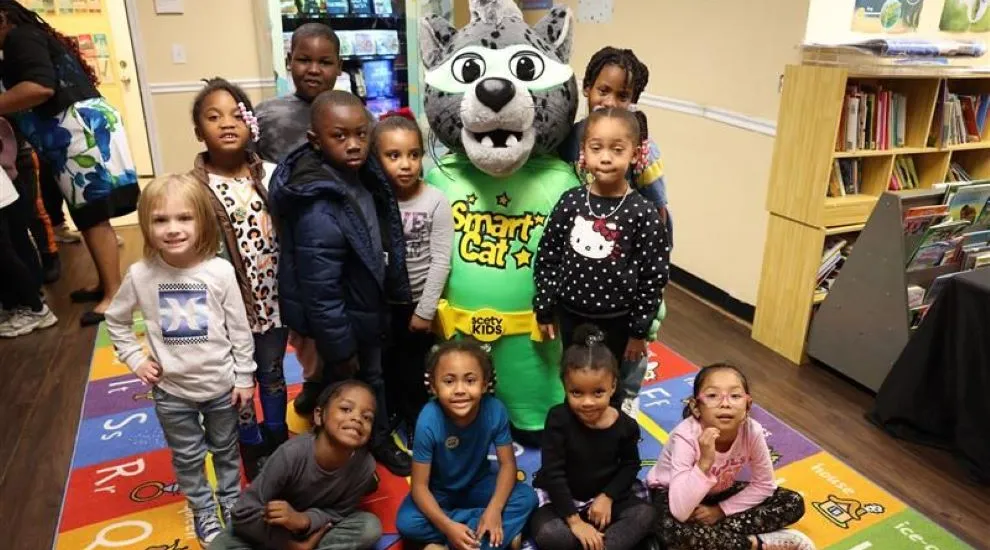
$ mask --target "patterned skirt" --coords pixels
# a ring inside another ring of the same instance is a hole
[[[122,119],[118,111],[103,98],[99,97],[78,102],[53,117],[43,117],[31,112],[20,113],[15,118],[22,133],[38,153],[42,161],[49,164],[67,204],[74,222],[79,229],[84,230],[110,219],[133,212],[136,208],[139,191],[135,167],[130,153]]]

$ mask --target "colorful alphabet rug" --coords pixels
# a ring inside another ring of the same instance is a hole
[[[115,359],[105,328],[101,327],[96,344],[55,545],[60,550],[134,549],[139,550],[182,550],[198,548],[185,502],[176,485],[168,449],[155,415],[148,387],[134,377],[126,367]],[[779,484],[800,492],[806,501],[806,514],[796,527],[810,536],[820,549],[855,550],[888,550],[914,548],[961,549],[969,547],[924,516],[905,505],[758,406],[751,413],[766,428]],[[640,395],[643,474],[654,464],[670,430],[677,425],[697,367],[660,344],[651,347],[649,377]],[[378,547],[398,550],[399,540],[394,523],[395,512],[408,490],[408,482],[379,467],[380,489],[365,502],[365,507],[381,517],[385,534]],[[540,465],[539,450],[516,447],[520,478],[528,481]],[[290,349],[285,363],[290,399],[300,390],[301,368]],[[301,418],[291,418],[293,427],[300,426]]]

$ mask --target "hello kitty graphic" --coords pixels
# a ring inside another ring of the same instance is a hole
[[[607,221],[603,218],[593,219],[586,218],[581,215],[576,215],[570,234],[570,243],[574,251],[584,257],[596,260],[604,259],[617,256],[620,251],[618,244],[621,233],[618,229],[616,224]]]

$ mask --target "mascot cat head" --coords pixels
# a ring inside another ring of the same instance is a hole
[[[432,130],[449,149],[464,151],[476,167],[492,176],[507,176],[523,165],[532,152],[552,153],[570,131],[577,110],[578,94],[573,71],[568,65],[573,36],[572,17],[568,7],[554,7],[533,29],[527,25],[518,6],[511,0],[470,0],[470,22],[460,30],[455,29],[443,18],[431,15],[421,21],[421,56],[426,67],[424,100],[426,113]]]

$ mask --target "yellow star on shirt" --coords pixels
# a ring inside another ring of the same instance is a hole
[[[516,260],[517,268],[527,267],[531,265],[532,253],[526,248],[524,247],[511,255]]]
[[[542,225],[546,222],[546,217],[541,214],[536,214],[534,217],[534,223],[537,225]]]
[[[478,197],[474,194],[472,193],[466,196],[466,202],[470,205],[474,205]]]
[[[506,207],[510,204],[511,198],[504,192],[497,196],[497,202],[499,206]]]

